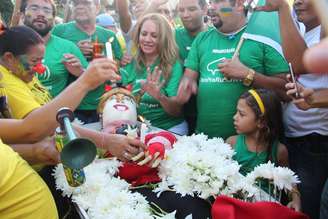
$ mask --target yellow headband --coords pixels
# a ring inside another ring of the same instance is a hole
[[[252,89],[248,91],[255,99],[259,107],[262,114],[262,116],[265,112],[265,108],[262,100],[258,93],[257,94],[256,90]]]

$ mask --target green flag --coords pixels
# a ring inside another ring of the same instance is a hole
[[[275,49],[282,55],[283,55],[281,44],[280,29],[279,21],[278,12],[260,12],[256,11],[252,12],[249,8],[248,20],[249,18],[248,23],[244,35],[243,33],[243,38],[252,40],[260,42],[268,45]],[[265,5],[265,0],[258,0],[257,6],[261,6]],[[257,1],[253,1],[253,3],[255,2]]]

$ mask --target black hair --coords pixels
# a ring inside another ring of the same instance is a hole
[[[0,56],[1,56],[6,52],[10,52],[15,56],[26,54],[28,49],[32,46],[37,45],[44,42],[40,35],[32,29],[26,26],[15,26],[17,27],[7,28],[3,28],[3,29],[0,33]]]
[[[22,13],[26,13],[25,12],[27,5],[27,4],[29,0],[22,0],[20,8],[20,12]],[[49,3],[50,3],[53,11],[53,17],[57,16],[56,15],[56,6],[53,0],[44,0]]]
[[[262,89],[256,89],[256,91],[260,97],[263,103],[265,110],[264,114],[260,111],[259,105],[253,95],[248,91],[242,94],[240,98],[245,100],[248,106],[252,109],[255,114],[257,120],[259,120],[263,123],[263,127],[259,131],[259,136],[263,142],[267,143],[268,150],[268,154],[267,161],[272,160],[272,146],[276,140],[280,140],[283,136],[284,131],[283,127],[282,116],[282,108],[280,100],[276,94],[272,90]]]

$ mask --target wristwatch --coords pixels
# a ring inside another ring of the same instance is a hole
[[[247,76],[245,77],[243,81],[243,85],[248,86],[246,87],[250,87],[252,84],[254,80],[255,75],[255,71],[254,70],[249,68],[248,73],[247,71]]]

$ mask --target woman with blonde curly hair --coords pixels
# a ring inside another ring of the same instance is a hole
[[[121,70],[122,79],[124,84],[133,83],[133,92],[135,96],[139,97],[139,102],[138,113],[150,121],[153,126],[168,130],[181,135],[187,134],[188,130],[187,124],[181,115],[182,105],[177,102],[175,97],[177,93],[178,86],[183,72],[183,68],[181,64],[178,60],[178,54],[173,32],[172,28],[168,21],[163,15],[157,14],[149,14],[140,18],[136,26],[133,38],[134,43],[137,47],[137,53],[132,62]]]

